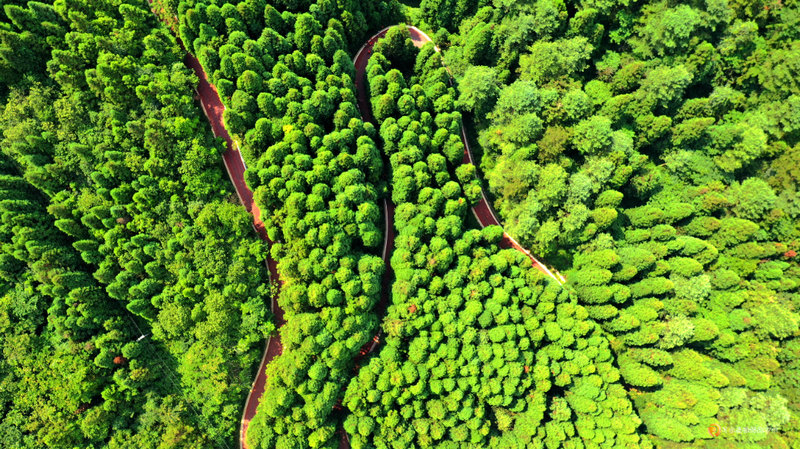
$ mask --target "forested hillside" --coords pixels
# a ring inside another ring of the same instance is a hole
[[[389,10],[379,2],[365,6],[352,1],[342,6],[330,1],[312,9],[303,2],[290,2],[279,12],[273,5],[252,1],[239,4],[182,3],[178,6],[180,37],[192,48],[226,104],[225,126],[242,141],[242,151],[249,167],[246,177],[272,240],[281,241],[271,249],[284,284],[277,304],[286,312],[286,325],[281,331],[283,353],[268,365],[266,390],[245,438],[249,447],[318,447],[336,444],[336,420],[331,415],[352,370],[354,356],[374,334],[379,323],[373,309],[378,300],[385,266],[379,255],[383,236],[378,196],[388,188],[382,181],[382,160],[372,137],[375,129],[361,121],[355,105],[349,49],[359,45],[370,22],[379,23]],[[351,34],[344,34],[344,22]]]
[[[0,0],[0,447],[17,448],[529,448],[792,448],[800,446],[800,73],[800,5],[794,0],[613,1],[609,0],[373,0]],[[237,174],[221,163],[227,142],[215,137],[195,90],[200,80],[186,64],[189,53],[199,60],[246,170]],[[249,209],[230,184],[248,186],[271,244],[260,239]],[[508,247],[505,232],[567,279],[542,274],[527,253]],[[487,199],[502,225],[482,227],[476,207]],[[280,354],[259,367],[266,338],[279,338]],[[270,308],[273,294],[286,322],[277,331]],[[263,392],[250,388],[257,371],[267,376]],[[241,412],[250,400],[259,405],[251,422]]]
[[[575,445],[596,435],[610,445],[650,447],[634,433],[641,421],[635,416],[613,363],[608,340],[570,293],[531,267],[531,263],[521,252],[496,246],[503,231],[494,225],[481,230],[466,229],[467,206],[478,198],[467,199],[462,192],[475,192],[474,166],[461,164],[464,148],[460,138],[460,114],[453,110],[453,89],[447,87],[448,73],[430,42],[417,54],[405,28],[399,26],[378,43],[367,70],[373,108],[392,167],[398,236],[391,264],[396,276],[392,291],[393,301],[385,319],[386,344],[349,385],[344,401],[351,413],[345,422],[345,430],[352,435],[352,447],[492,447],[503,448]],[[409,78],[392,65],[406,63]]]
[[[264,338],[273,328],[269,317],[267,271],[263,263],[267,249],[253,233],[249,216],[236,202],[219,160],[220,144],[214,140],[192,93],[197,80],[182,64],[183,53],[166,28],[162,27],[143,2],[68,1],[54,4],[5,5],[1,35],[5,103],[0,118],[2,156],[0,160],[0,232],[3,250],[0,256],[0,327],[3,333],[0,366],[0,446],[11,448],[40,447],[224,447],[234,439],[243,396],[247,393]]]

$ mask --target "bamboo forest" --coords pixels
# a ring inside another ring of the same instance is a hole
[[[0,447],[11,449],[611,449],[800,449],[800,0],[0,0]]]

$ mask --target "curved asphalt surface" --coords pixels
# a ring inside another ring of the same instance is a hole
[[[232,140],[224,125],[223,118],[224,107],[214,86],[210,84],[197,58],[187,53],[186,65],[193,69],[199,80],[197,91],[204,111],[210,123],[215,136],[223,138],[226,143],[226,150],[223,154],[223,159],[227,172],[241,202],[253,216],[253,226],[260,237],[271,244],[260,216],[260,210],[254,201],[252,192],[243,180],[246,167],[238,147]],[[267,377],[266,372],[266,365],[283,352],[279,333],[268,340],[256,377],[245,404],[240,430],[240,448],[247,449],[245,438],[249,423],[255,415],[261,397],[264,392]],[[384,209],[385,227],[382,257],[387,266],[387,272],[384,277],[381,298],[378,304],[379,310],[384,309],[388,303],[390,277],[389,256],[394,238],[393,217],[394,205],[384,198]],[[277,305],[277,292],[272,298],[271,307],[276,319],[276,327],[279,328],[285,323],[283,310]],[[277,262],[269,255],[267,261],[271,279],[279,288],[282,284],[277,269]],[[379,342],[379,334],[359,352],[361,357],[374,350]]]
[[[356,74],[355,83],[358,96],[358,104],[365,121],[374,121],[371,112],[369,97],[366,88],[365,72],[368,61],[372,53],[372,49],[379,39],[384,36],[391,27],[386,27],[370,38],[361,48],[354,59]],[[531,260],[534,267],[560,284],[564,283],[531,253],[504,231],[499,246],[503,248],[513,248],[522,252]],[[490,205],[483,190],[480,201],[471,208],[481,227],[492,225],[500,225],[500,222]],[[421,47],[432,40],[429,36],[414,26],[407,26],[413,43],[417,47]],[[461,135],[465,150],[462,163],[469,163],[474,165],[474,161],[465,130],[462,123]],[[440,52],[439,48],[435,46],[436,51]]]

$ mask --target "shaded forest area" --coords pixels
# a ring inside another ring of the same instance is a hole
[[[234,441],[243,398],[248,392],[264,339],[272,331],[264,245],[252,231],[251,219],[236,199],[220,163],[221,143],[214,139],[201,110],[193,99],[196,77],[182,64],[183,52],[144,2],[67,1],[54,3],[4,4],[1,29],[4,102],[0,123],[3,131],[0,160],[0,242],[0,328],[3,334],[0,364],[0,447],[108,447],[127,448],[224,447]]]
[[[240,415],[266,336],[273,334],[266,254],[280,262],[283,353],[267,366],[267,388],[245,438],[249,448],[339,447],[343,430],[353,448],[516,448],[537,447],[790,448],[800,444],[799,238],[800,128],[800,12],[796,1],[608,1],[423,0],[419,2],[332,0],[156,0],[163,25],[143,0],[2,1],[0,16],[0,248],[0,445],[4,447],[225,448],[237,446]],[[192,91],[198,80],[185,65],[176,35],[199,60],[225,105],[225,123],[247,163],[246,177],[274,246],[258,240],[220,165],[223,143],[214,138]],[[506,231],[567,276],[563,287],[537,272],[522,252],[500,249],[501,227],[476,228],[470,212],[484,188]],[[435,42],[415,49],[405,25],[393,28],[375,45],[365,78],[375,126],[360,117],[352,56],[375,31],[402,22],[417,25]],[[391,301],[384,317],[375,313],[382,286],[383,198],[395,203]],[[385,340],[366,360],[355,359],[380,326]],[[463,165],[462,125],[480,162]],[[713,423],[727,429],[717,437],[708,431]]]

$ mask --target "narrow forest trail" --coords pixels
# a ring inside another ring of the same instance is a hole
[[[391,27],[386,27],[375,34],[363,45],[354,58],[356,73],[355,83],[358,96],[358,104],[364,120],[375,123],[371,113],[371,107],[366,86],[365,72],[368,61],[372,53],[372,49],[379,39],[384,36]],[[535,257],[530,251],[523,247],[512,237],[504,231],[499,246],[503,248],[513,248],[524,253],[532,262],[534,267],[560,284],[564,282],[563,277],[557,275]],[[491,225],[501,225],[486,196],[482,189],[480,201],[471,208],[474,215],[482,228]],[[413,26],[407,26],[414,45],[419,48],[432,40],[427,34]],[[475,165],[473,157],[466,134],[465,129],[462,122],[461,131],[461,136],[465,149],[462,163],[470,163]],[[435,51],[440,52],[439,47],[435,46]]]

